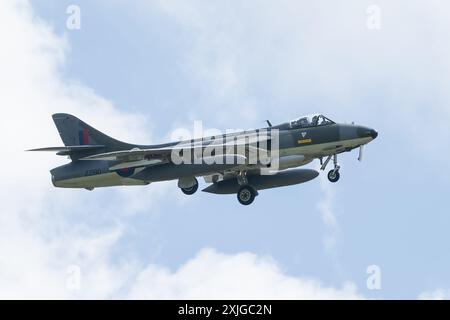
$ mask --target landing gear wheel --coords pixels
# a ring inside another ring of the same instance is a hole
[[[198,189],[198,184],[197,182],[194,186],[187,188],[181,188],[182,192],[187,195],[193,195]]]
[[[255,198],[257,193],[255,189],[250,186],[244,186],[240,188],[237,194],[238,201],[243,205],[249,205],[253,202]]]
[[[334,183],[338,181],[340,177],[339,171],[337,170],[330,170],[328,174],[328,178],[330,182]]]

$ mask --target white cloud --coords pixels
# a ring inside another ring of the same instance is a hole
[[[187,262],[174,272],[161,267],[151,266],[142,271],[136,279],[135,285],[131,287],[130,298],[161,299],[361,299],[362,295],[358,293],[355,284],[347,283],[340,289],[326,286],[314,279],[295,277],[284,274],[278,265],[270,257],[261,257],[251,253],[241,253],[230,255],[219,253],[211,249],[204,249],[195,257]]]
[[[450,300],[450,289],[438,289],[431,291],[427,291],[423,292],[419,295],[418,299],[423,300]]]
[[[49,169],[68,161],[51,154],[25,153],[26,149],[43,146],[54,146],[62,144],[51,118],[53,112],[68,112],[78,116],[102,130],[120,139],[140,142],[149,141],[149,126],[142,115],[120,112],[113,104],[81,84],[63,79],[59,71],[63,65],[68,45],[66,40],[56,36],[46,23],[35,17],[28,2],[8,0],[0,2],[0,19],[5,27],[1,28],[2,49],[0,53],[0,77],[2,118],[0,118],[2,159],[0,169],[3,182],[0,186],[0,201],[2,205],[0,216],[0,298],[7,298],[61,298],[74,296],[65,287],[67,265],[78,264],[85,271],[86,285],[84,297],[106,297],[117,289],[117,285],[127,273],[122,273],[119,265],[112,268],[109,255],[111,248],[122,235],[122,228],[119,218],[124,212],[135,212],[151,204],[166,188],[159,188],[156,193],[147,188],[142,188],[139,197],[122,188],[109,192],[108,213],[104,212],[100,199],[103,191],[92,192],[54,189],[50,181]],[[93,228],[86,212],[96,217],[108,214],[109,219],[105,226]],[[78,210],[81,202],[84,210]]]
[[[414,135],[419,149],[435,153],[435,145],[443,145],[450,135],[448,124],[450,117],[448,85],[450,81],[450,45],[445,40],[450,30],[446,13],[450,5],[441,1],[378,1],[382,18],[381,30],[373,31],[366,28],[367,9],[374,2],[355,0],[346,2],[345,7],[340,3],[321,0],[312,2],[302,1],[258,1],[234,2],[231,7],[228,1],[175,1],[158,1],[157,8],[181,27],[183,38],[182,46],[188,75],[193,83],[204,89],[208,97],[204,113],[209,114],[211,104],[219,106],[211,116],[232,124],[238,113],[245,123],[260,123],[269,116],[281,122],[280,115],[294,116],[321,111],[340,121],[355,121],[396,131],[402,125],[402,135]],[[420,127],[424,122],[431,124],[439,132],[432,146]]]

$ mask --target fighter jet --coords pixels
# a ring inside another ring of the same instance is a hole
[[[378,136],[377,131],[368,127],[352,124],[339,124],[320,114],[305,116],[274,126],[267,120],[268,126],[258,129],[155,145],[139,145],[127,143],[114,139],[99,131],[72,115],[59,113],[52,116],[65,146],[34,149],[27,151],[52,151],[62,156],[68,156],[72,162],[50,170],[53,186],[63,188],[84,188],[90,191],[100,187],[143,185],[161,181],[178,180],[178,186],[185,195],[193,195],[198,189],[198,177],[203,177],[208,186],[201,191],[217,194],[236,194],[239,202],[243,205],[250,205],[261,190],[304,183],[315,178],[320,174],[317,170],[297,168],[305,165],[316,159],[320,160],[320,170],[324,171],[331,160],[334,166],[328,173],[328,180],[334,184],[340,177],[340,167],[337,160],[338,154],[359,148],[359,160],[362,161],[363,147]]]

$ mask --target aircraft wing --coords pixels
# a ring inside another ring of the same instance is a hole
[[[91,151],[101,149],[105,147],[104,145],[77,145],[75,146],[50,147],[42,148],[28,150],[26,151],[33,152],[57,152],[58,155],[68,155],[73,153],[87,151]]]
[[[105,153],[82,158],[79,160],[102,160],[119,162],[108,168],[111,170],[118,170],[128,168],[146,167],[170,162],[171,151],[172,153],[177,148],[164,148],[162,149],[155,149],[135,150]],[[212,163],[220,161],[219,160],[209,159],[221,156],[223,163],[235,163],[239,162],[244,164],[247,158],[245,156],[234,154],[226,154],[218,156],[206,157],[203,159]],[[227,160],[231,158],[233,160]]]
[[[121,151],[117,151],[105,153],[98,154],[82,158],[79,160],[95,160],[118,161],[126,162],[135,161],[139,161],[152,158],[162,159],[170,155],[174,151],[178,148],[167,148],[145,149],[139,149],[135,148],[129,150]]]
[[[128,150],[117,151],[93,155],[82,158],[79,160],[96,160],[119,161],[125,162],[136,161],[140,161],[146,159],[166,159],[170,156],[172,152],[178,152],[184,150],[192,149],[196,150],[208,148],[212,148],[229,147],[245,145],[249,149],[253,150],[262,149],[253,146],[251,146],[261,142],[270,140],[270,136],[261,136],[252,135],[248,136],[236,136],[236,138],[232,140],[223,142],[219,138],[219,141],[211,140],[207,143],[200,141],[191,144],[189,143],[181,143],[173,146],[162,148],[153,148],[143,149],[135,148]]]
[[[84,157],[79,160],[98,160],[118,162],[109,169],[113,170],[117,170],[125,168],[140,167],[145,167],[170,162],[171,156],[173,152],[179,155],[182,150],[191,150],[192,153],[200,152],[207,148],[225,148],[225,152],[221,155],[205,157],[204,161],[210,160],[210,162],[218,162],[207,158],[223,157],[221,160],[226,163],[230,157],[234,159],[240,159],[238,163],[245,163],[247,157],[243,154],[239,154],[246,150],[249,152],[256,152],[259,148],[255,147],[259,142],[269,140],[267,136],[261,136],[251,135],[249,136],[237,136],[232,140],[223,142],[223,139],[203,141],[199,141],[192,143],[182,143],[167,147],[159,148],[149,148],[143,149],[135,148],[128,150],[117,151],[104,153]],[[234,146],[238,146],[242,145],[247,147],[243,149],[236,154]],[[232,147],[232,150],[228,149],[226,147]]]
[[[126,168],[131,168],[144,167],[156,165],[169,162],[170,156],[173,148],[156,148],[154,149],[134,149],[122,151],[118,151],[98,154],[84,157],[79,160],[95,160],[112,161],[117,162],[108,169],[112,170],[118,170]]]

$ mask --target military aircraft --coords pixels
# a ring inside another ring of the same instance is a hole
[[[193,195],[198,189],[198,177],[203,177],[210,185],[201,191],[217,194],[237,194],[238,201],[245,206],[252,203],[260,190],[304,183],[317,177],[320,173],[316,170],[296,168],[307,164],[316,159],[320,160],[321,170],[325,170],[331,160],[334,166],[328,173],[329,182],[337,182],[340,177],[340,167],[337,161],[338,154],[359,148],[359,160],[362,160],[363,146],[375,139],[378,135],[377,131],[368,127],[351,124],[339,124],[320,114],[306,116],[274,126],[267,120],[268,126],[260,129],[243,131],[213,136],[155,145],[138,145],[121,142],[104,134],[72,115],[60,113],[52,116],[65,146],[35,149],[27,151],[53,151],[62,156],[68,156],[72,162],[50,170],[53,186],[64,188],[84,188],[88,190],[103,187],[130,185],[146,185],[159,181],[178,180],[178,186],[185,195]]]

